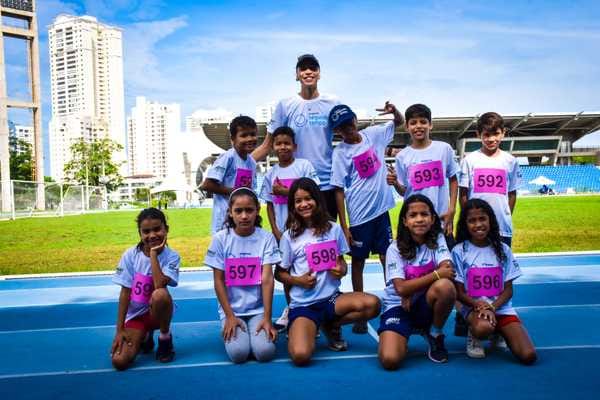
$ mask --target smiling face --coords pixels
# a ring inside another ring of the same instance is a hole
[[[478,133],[478,137],[480,137],[482,141],[482,149],[486,154],[490,155],[495,153],[498,151],[501,142],[504,137],[504,129],[499,128],[495,131],[485,131],[482,133]]]
[[[232,140],[233,146],[238,153],[238,154],[243,155],[250,154],[256,148],[257,142],[257,132],[256,128],[245,127],[239,126],[236,134]]]
[[[432,128],[432,124],[427,118],[423,117],[411,117],[406,123],[406,129],[410,135],[413,141],[424,141],[429,140],[430,132]]]
[[[300,82],[303,87],[317,87],[317,83],[320,78],[320,68],[315,65],[309,65],[302,65],[296,69],[296,80]]]
[[[428,205],[425,203],[417,201],[413,203],[409,204],[405,217],[403,219],[403,223],[410,233],[413,239],[418,243],[424,243],[426,235],[430,230],[434,223],[434,217]]]
[[[248,195],[242,195],[240,196],[236,196],[232,203],[228,212],[233,220],[235,227],[234,229],[237,234],[244,236],[248,235],[254,232],[255,228],[255,222],[258,214],[258,210],[254,199]]]
[[[313,214],[317,206],[316,201],[309,192],[302,189],[298,189],[294,195],[294,207],[297,214],[306,221],[309,221]]]
[[[167,230],[165,226],[161,220],[152,218],[147,218],[141,221],[139,228],[140,239],[144,245],[144,249],[148,251],[152,248],[161,245],[165,239],[167,235]]]
[[[487,244],[487,238],[490,231],[490,221],[489,217],[486,212],[482,209],[478,208],[474,208],[469,210],[466,219],[466,224],[471,240],[474,244],[479,246],[483,246]]]

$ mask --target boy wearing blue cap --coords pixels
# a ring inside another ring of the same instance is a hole
[[[381,111],[380,115],[393,114],[394,120],[358,131],[356,115],[347,105],[336,105],[329,114],[329,125],[334,132],[342,137],[343,141],[333,150],[332,161],[332,170],[330,184],[334,186],[340,224],[350,245],[352,260],[352,283],[354,292],[363,292],[363,272],[365,261],[371,252],[379,254],[382,265],[385,265],[385,254],[392,239],[391,225],[388,210],[395,206],[391,189],[386,180],[387,171],[384,163],[385,149],[393,139],[395,127],[403,123],[402,115],[393,104],[386,102],[384,108],[376,110]],[[354,324],[353,333],[367,333],[367,321],[361,321]],[[346,221],[346,203],[348,208],[349,226]]]

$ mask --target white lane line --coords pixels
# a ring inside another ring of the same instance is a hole
[[[107,373],[119,373],[111,368],[105,368],[101,369],[39,372],[35,373],[11,374],[0,375],[0,380],[4,380],[24,378],[58,376],[69,375],[67,376]],[[234,363],[227,361],[222,361],[218,362],[195,363],[187,364],[157,365],[130,368],[129,371],[143,371],[194,368],[228,366],[235,365]],[[600,349],[600,345],[592,344],[584,345],[541,346],[536,348],[537,351],[571,350],[584,349]],[[331,356],[325,356],[315,357],[311,360],[318,361],[326,361],[347,360],[377,358],[377,354],[359,354],[361,355]],[[271,363],[290,363],[290,358],[279,358],[271,361]],[[458,355],[465,354],[465,351],[450,351],[449,354]],[[246,364],[259,364],[255,361],[250,361]],[[409,352],[409,356],[418,353]]]
[[[73,327],[51,328],[12,330],[8,330],[0,331],[0,335],[31,333],[58,332],[69,331],[88,330],[114,328],[114,324],[108,325],[82,326]],[[513,307],[517,310],[522,311],[544,309],[557,309],[580,308],[600,308],[600,303],[596,303],[592,304],[555,305],[522,306],[520,307]],[[205,325],[219,324],[219,321],[215,320],[208,320],[206,321],[196,321],[176,322],[171,324],[175,327],[180,326],[192,326],[196,325],[200,326]],[[368,324],[368,334],[378,342],[379,338],[377,331],[369,322]]]
[[[379,343],[379,336],[376,330],[372,327],[370,323],[367,323],[368,330],[368,334],[378,343]]]

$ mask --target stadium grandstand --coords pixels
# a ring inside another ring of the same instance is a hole
[[[600,166],[600,148],[574,148],[573,143],[590,133],[600,130],[600,112],[582,112],[573,113],[532,113],[503,115],[507,129],[507,134],[502,143],[501,148],[519,158],[523,174],[523,193],[537,193],[539,185],[528,183],[541,175],[556,183],[550,185],[556,193],[576,192],[600,192],[600,169],[592,165],[571,165],[574,157],[586,157],[594,163]],[[470,116],[440,117],[433,119],[432,139],[447,142],[455,149],[457,158],[461,159],[467,154],[479,148],[481,143],[476,137],[475,127],[479,114]],[[203,129],[206,137],[219,147],[226,150],[231,147],[227,123],[203,124]],[[404,127],[397,127],[392,147],[401,149],[409,144],[410,138]],[[358,120],[361,128],[386,121],[379,118]],[[259,143],[266,135],[266,123],[258,123]],[[199,172],[207,169],[214,157],[199,168]],[[340,141],[340,137],[335,137],[333,141]]]

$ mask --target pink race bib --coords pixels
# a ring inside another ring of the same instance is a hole
[[[273,203],[276,204],[287,204],[288,198],[287,196],[279,195],[273,195]],[[297,178],[290,178],[286,179],[279,179],[279,182],[284,186],[289,189],[293,183],[296,179]],[[273,185],[274,183],[276,181],[273,181]]]
[[[251,188],[252,186],[252,170],[248,169],[238,168],[236,170],[236,174],[235,179],[234,188],[246,187]]]
[[[370,177],[376,173],[380,168],[382,164],[381,163],[374,151],[373,148],[369,148],[368,150],[357,156],[353,157],[353,162],[356,169],[359,175],[359,177],[365,179]]]
[[[442,164],[440,160],[413,165],[409,167],[409,178],[411,185],[415,190],[419,190],[430,187],[437,186],[443,186],[444,182],[444,177]]]
[[[227,258],[225,261],[225,282],[226,286],[247,286],[260,285],[262,281],[262,266],[260,257],[243,257],[239,258]]]
[[[305,247],[305,252],[308,264],[311,270],[316,272],[329,270],[335,268],[338,254],[337,242],[334,240],[319,243],[311,244]]]
[[[474,193],[488,193],[507,194],[507,174],[504,169],[484,168],[475,168],[474,173]]]
[[[404,267],[405,275],[405,279],[407,280],[419,278],[428,274],[432,272],[435,268],[435,264],[434,264],[433,260],[428,263],[423,265],[418,266],[412,265],[407,265]]]
[[[135,273],[134,280],[132,285],[131,290],[130,300],[135,302],[144,304],[148,304],[151,296],[154,289],[152,276],[144,275],[140,273]]]
[[[490,297],[499,296],[503,289],[502,271],[502,267],[489,267],[485,268],[481,267],[470,267],[467,273],[467,293],[469,296],[474,298],[483,296]]]

